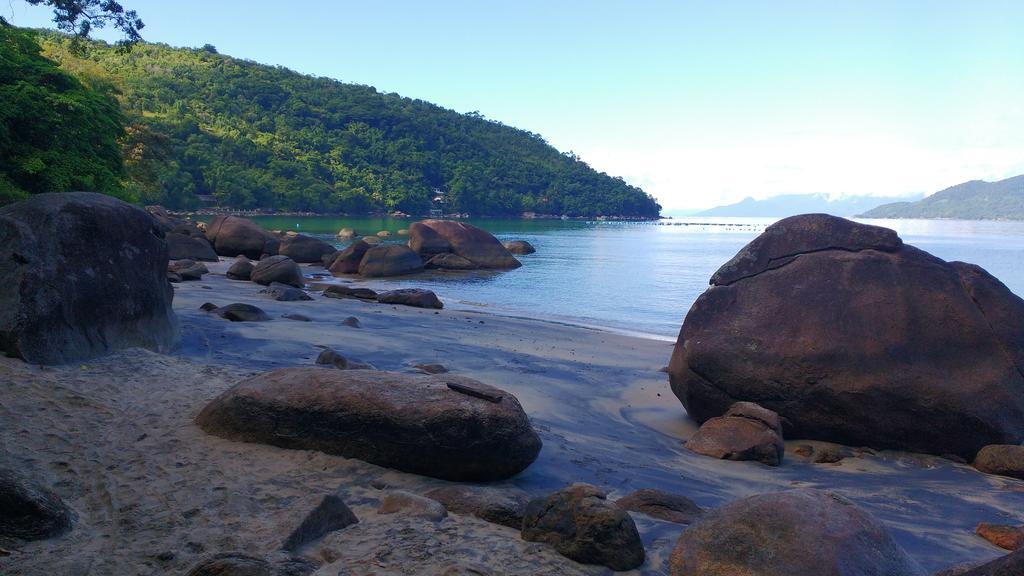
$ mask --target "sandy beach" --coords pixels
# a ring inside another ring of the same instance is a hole
[[[539,497],[572,482],[588,482],[607,490],[611,500],[639,488],[655,488],[687,496],[708,509],[745,496],[795,487],[829,488],[843,493],[882,521],[911,556],[930,572],[963,562],[993,559],[1004,552],[973,534],[977,522],[1024,523],[1024,481],[982,474],[967,465],[928,455],[846,449],[852,455],[834,464],[810,464],[792,452],[798,445],[822,443],[788,439],[785,462],[776,469],[752,462],[721,461],[691,453],[680,445],[695,429],[659,370],[668,363],[672,343],[564,324],[497,316],[450,306],[438,311],[322,297],[306,302],[278,302],[259,292],[264,287],[223,277],[230,260],[221,259],[201,281],[175,284],[174,307],[182,326],[182,344],[173,355],[131,349],[73,366],[38,367],[10,358],[0,359],[0,452],[12,458],[6,465],[27,470],[48,481],[78,514],[74,530],[58,538],[33,542],[0,541],[0,574],[183,574],[198,560],[214,553],[236,551],[273,558],[285,537],[325,495],[337,490],[361,521],[305,549],[302,555],[320,565],[316,574],[611,574],[607,568],[575,564],[545,545],[521,541],[518,531],[454,513],[440,522],[375,512],[384,486],[422,492],[445,482],[320,453],[227,441],[204,433],[192,421],[205,404],[242,378],[279,366],[310,366],[324,346],[383,370],[412,372],[416,364],[439,363],[451,370],[516,394],[545,444],[538,459],[524,472],[506,482]],[[649,558],[635,574],[667,574],[668,555],[684,527],[634,514]],[[254,303],[273,317],[269,322],[233,323],[199,310],[205,304]],[[357,282],[371,288],[387,288],[387,280]],[[310,317],[310,323],[281,317],[293,312]],[[358,318],[361,329],[341,324],[349,315]],[[303,267],[312,284],[321,268]]]

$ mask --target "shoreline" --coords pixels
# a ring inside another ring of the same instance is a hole
[[[324,494],[338,489],[360,521],[302,552],[321,566],[317,573],[442,573],[449,568],[472,566],[485,573],[608,574],[605,568],[575,564],[546,546],[522,541],[517,531],[454,513],[439,522],[375,512],[385,486],[419,493],[449,483],[316,452],[228,441],[204,434],[192,421],[204,405],[243,377],[281,366],[311,366],[323,346],[386,371],[411,372],[416,364],[441,363],[452,372],[504,389],[518,398],[544,443],[539,459],[517,477],[492,485],[516,487],[538,497],[573,482],[590,482],[608,491],[610,500],[644,487],[685,495],[707,509],[750,495],[801,487],[832,488],[878,517],[904,549],[930,572],[966,561],[992,559],[1002,553],[974,534],[975,523],[996,520],[1024,522],[1024,481],[981,474],[969,466],[937,457],[899,452],[854,451],[836,464],[813,464],[793,454],[798,445],[830,446],[822,442],[787,440],[785,461],[777,469],[752,462],[723,461],[694,454],[681,445],[696,429],[660,371],[672,353],[669,343],[552,321],[510,317],[450,306],[438,311],[314,295],[311,302],[278,302],[261,293],[263,286],[222,276],[232,259],[223,259],[201,280],[175,285],[174,307],[182,327],[181,345],[170,356],[132,349],[81,364],[40,368],[10,358],[0,359],[0,369],[10,377],[0,390],[0,447],[16,465],[36,472],[61,491],[80,518],[70,534],[50,540],[13,545],[0,541],[12,555],[0,558],[0,572],[15,574],[54,573],[183,574],[199,559],[214,553],[240,550],[259,555],[275,553],[283,537]],[[684,527],[634,514],[649,560],[632,574],[665,574],[669,555]],[[254,304],[271,316],[268,322],[230,322],[198,309],[203,302]],[[350,315],[360,320],[360,329],[341,325]],[[289,313],[305,314],[310,323],[282,318]],[[307,276],[320,269],[302,266]]]

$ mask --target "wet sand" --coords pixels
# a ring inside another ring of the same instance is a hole
[[[544,545],[522,542],[515,530],[454,514],[441,522],[375,513],[381,484],[420,492],[445,482],[319,453],[232,442],[206,435],[191,422],[205,403],[245,376],[275,367],[311,365],[324,345],[382,370],[412,371],[415,364],[442,363],[452,371],[505,389],[517,395],[545,443],[537,462],[507,483],[539,496],[576,480],[598,484],[614,498],[640,488],[656,488],[685,495],[710,508],[744,496],[802,486],[837,489],[879,518],[928,572],[966,561],[991,559],[1004,553],[973,534],[977,522],[1024,523],[1024,481],[980,474],[971,467],[940,458],[896,452],[865,452],[835,464],[809,464],[791,452],[797,445],[819,443],[790,440],[783,464],[776,469],[755,463],[720,461],[690,453],[680,443],[695,430],[659,369],[668,362],[672,344],[588,328],[453,309],[437,311],[320,297],[310,302],[276,302],[260,292],[263,287],[222,277],[230,261],[208,265],[213,272],[200,281],[175,285],[175,309],[182,323],[182,344],[173,356],[132,349],[79,365],[43,368],[0,358],[0,453],[12,456],[7,465],[27,469],[49,481],[79,514],[75,530],[59,538],[33,543],[1,542],[0,574],[182,574],[199,559],[216,552],[240,551],[272,557],[287,534],[324,495],[337,489],[361,521],[303,550],[303,555],[322,565],[316,574],[441,574],[456,567],[471,574],[609,574],[606,568],[576,565]],[[667,557],[684,527],[635,515],[649,558],[638,574],[667,574]],[[220,305],[243,301],[260,306],[274,319],[267,323],[232,323],[198,310],[207,301]],[[358,317],[361,329],[341,325],[347,316]],[[313,322],[284,319],[289,312],[307,315]],[[386,290],[387,280],[359,283]]]

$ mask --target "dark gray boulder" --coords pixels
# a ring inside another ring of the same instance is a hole
[[[269,296],[278,301],[284,301],[288,302],[297,301],[310,301],[314,299],[304,291],[305,290],[277,282],[272,282],[267,289],[260,291],[268,294]]]
[[[269,321],[270,317],[265,311],[255,306],[242,303],[234,303],[221,307],[215,307],[208,310],[227,320],[234,322],[246,322]]]
[[[226,272],[226,277],[233,280],[250,281],[252,272],[255,266],[252,263],[247,257],[239,255]]]
[[[137,346],[165,353],[175,346],[179,334],[178,323],[172,309],[173,291],[167,277],[168,255],[162,233],[151,216],[139,208],[102,194],[78,192],[43,194],[0,208],[0,350],[35,364],[58,364],[90,358],[118,349]]]
[[[257,262],[252,271],[250,277],[253,282],[264,285],[269,285],[275,282],[299,288],[305,287],[304,278],[300,267],[292,260],[286,256],[277,255],[267,257]]]
[[[371,245],[362,239],[357,239],[336,255],[327,267],[333,275],[354,274],[358,273],[360,264],[367,251],[371,248]]]
[[[318,450],[409,472],[458,481],[492,481],[516,475],[534,461],[542,445],[515,396],[467,378],[449,375],[433,376],[366,370],[328,370],[311,367],[278,369],[241,381],[203,408],[195,422],[207,432],[228,439],[269,444],[287,448]],[[496,402],[458,392],[448,386],[451,382],[501,398]]]
[[[698,423],[721,415],[736,401],[752,401],[778,413],[784,419],[786,437],[816,439],[850,445],[956,455],[968,460],[987,444],[1021,444],[1024,432],[1024,302],[984,270],[968,264],[944,261],[902,242],[894,231],[821,214],[790,217],[771,225],[712,276],[711,287],[698,298],[686,316],[669,367],[671,389]]]
[[[331,494],[324,497],[318,505],[305,517],[301,523],[286,539],[281,548],[287,551],[294,552],[332,532],[342,529],[359,521],[338,494]]]
[[[443,309],[443,304],[432,291],[423,289],[400,289],[382,292],[377,294],[377,301],[386,304],[397,304],[422,308],[439,309]]]
[[[397,244],[387,244],[369,248],[365,253],[358,269],[359,275],[366,277],[384,277],[405,275],[417,273],[423,271],[423,263],[418,255],[406,246]]]
[[[521,529],[526,507],[530,499],[526,492],[513,486],[450,485],[433,489],[425,493],[425,496],[439,502],[450,512],[458,514],[468,514],[489,522],[513,528],[517,530]]]
[[[60,535],[71,529],[75,515],[55,492],[15,470],[0,468],[0,536],[30,540],[38,540]]]

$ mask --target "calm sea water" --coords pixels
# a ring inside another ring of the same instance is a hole
[[[436,291],[448,307],[481,309],[500,314],[543,318],[674,340],[684,317],[694,300],[706,289],[711,274],[775,219],[739,218],[681,218],[664,224],[541,220],[470,220],[503,240],[526,239],[538,249],[536,254],[519,257],[524,267],[510,272],[433,272],[388,280],[374,279],[371,283],[399,287],[422,287]],[[903,240],[947,260],[960,260],[981,265],[1019,295],[1024,295],[1024,222],[935,221],[915,220],[863,220],[897,230]],[[309,217],[263,217],[254,219],[268,229],[294,230],[327,239],[340,247],[346,245],[333,235],[346,226],[368,235],[384,229],[394,233],[407,226],[412,220]],[[392,241],[404,241],[404,237],[391,237]]]

